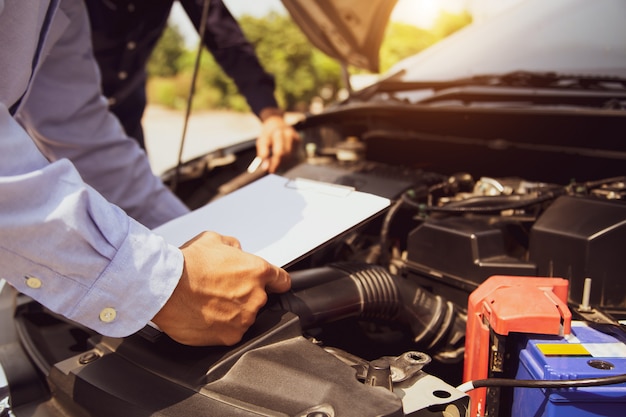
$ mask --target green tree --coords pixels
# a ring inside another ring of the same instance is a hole
[[[463,12],[458,14],[446,12],[441,12],[436,21],[432,32],[437,36],[437,40],[440,40],[448,36],[472,22],[472,16],[467,12]]]
[[[430,46],[438,40],[437,36],[430,31],[408,24],[397,22],[391,22],[387,28],[380,51],[380,64],[381,72],[384,72],[400,60],[415,54]]]
[[[244,16],[238,20],[247,39],[251,42],[264,69],[275,77],[276,83],[275,95],[280,105],[289,110],[305,110],[312,98],[319,95],[321,88],[334,94],[340,88],[340,67],[336,62],[315,49],[288,16],[272,13],[263,18]],[[243,111],[249,110],[245,98],[238,92],[235,84],[223,71],[210,53],[204,50],[202,54],[193,102],[194,108],[223,108]],[[180,88],[180,83],[169,82],[155,77],[150,81],[154,85],[159,85],[160,92],[149,89],[149,97],[166,97],[169,105],[183,102],[190,88]],[[195,59],[195,51],[185,51],[176,61],[177,78],[190,81]],[[162,71],[159,75],[165,76]]]
[[[170,24],[166,28],[154,49],[147,65],[148,74],[152,76],[169,77],[176,75],[180,69],[178,61],[185,51],[184,39],[178,27]]]
[[[432,29],[424,29],[408,24],[397,22],[390,22],[384,37],[380,52],[381,68],[381,72],[384,72],[400,60],[415,54],[430,46],[467,25],[472,21],[471,15],[465,11],[459,14],[445,12],[441,12],[436,20]]]
[[[257,18],[250,16],[243,16],[239,21],[246,36],[254,46],[261,63],[268,72],[274,75],[277,83],[276,95],[280,105],[288,109],[296,109],[301,110],[306,107],[312,98],[320,94],[320,89],[324,87],[337,88],[340,83],[340,66],[316,50],[289,16],[279,14],[274,12],[263,18]]]

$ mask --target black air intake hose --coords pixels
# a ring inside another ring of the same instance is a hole
[[[291,272],[292,291],[279,297],[281,307],[298,315],[304,329],[350,317],[355,317],[361,319],[400,322],[408,325],[412,331],[414,342],[426,349],[454,349],[463,337],[465,329],[465,318],[452,303],[423,289],[412,281],[392,275],[382,267],[368,264],[354,263],[338,263],[323,267]]]

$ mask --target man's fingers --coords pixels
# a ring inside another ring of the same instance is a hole
[[[261,160],[265,160],[269,158],[270,154],[270,148],[271,144],[269,138],[263,135],[258,138],[256,145],[257,155]]]
[[[293,127],[287,124],[282,117],[274,116],[265,120],[263,123],[262,131],[256,143],[257,155],[261,159],[269,161],[268,172],[275,172],[284,158],[291,154],[294,147],[294,143],[300,139],[298,134]]]
[[[276,273],[270,278],[266,285],[266,290],[271,293],[282,293],[288,291],[291,287],[291,279],[288,273],[284,269],[276,267],[273,267]]]

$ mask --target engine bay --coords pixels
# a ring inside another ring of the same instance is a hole
[[[243,341],[234,347],[195,348],[181,345],[148,326],[139,333],[124,339],[107,338],[62,319],[28,299],[20,299],[15,317],[19,342],[12,346],[2,361],[9,382],[14,415],[166,416],[209,415],[330,417],[335,416],[470,416],[470,396],[463,390],[469,296],[492,276],[514,277],[517,282],[540,277],[564,279],[568,288],[566,298],[573,320],[609,327],[623,344],[623,323],[626,318],[626,258],[620,256],[626,237],[626,176],[590,177],[586,170],[582,181],[559,182],[562,172],[538,181],[545,169],[537,169],[528,161],[527,175],[482,175],[491,168],[483,165],[478,176],[452,158],[448,166],[432,172],[427,158],[417,157],[409,164],[406,147],[384,149],[383,141],[405,140],[376,129],[353,135],[319,124],[300,126],[303,138],[302,155],[279,175],[292,179],[301,178],[343,185],[392,200],[388,210],[334,239],[287,268],[292,277],[292,292],[272,297]],[[259,177],[241,171],[254,156],[254,146],[234,148],[234,158],[225,158],[223,153],[208,155],[184,166],[180,194],[190,206],[200,206]],[[513,388],[502,388],[490,400],[488,416],[521,416],[511,407]],[[507,366],[487,375],[515,379],[514,339],[494,339],[507,347]],[[521,300],[529,308],[539,300]],[[621,364],[611,372],[626,374]],[[614,163],[605,172],[616,172]]]

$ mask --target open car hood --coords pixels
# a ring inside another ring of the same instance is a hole
[[[379,72],[379,50],[389,18],[397,0],[369,0],[365,3],[361,0],[321,0],[317,1],[303,0],[281,0],[285,7],[312,44],[328,55],[343,63],[374,72]]]

